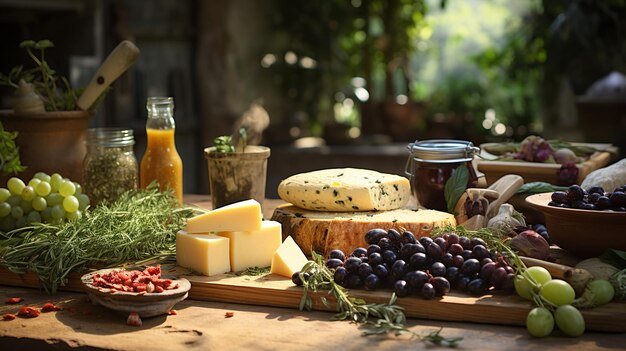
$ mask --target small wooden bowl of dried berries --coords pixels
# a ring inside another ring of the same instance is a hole
[[[81,281],[90,299],[94,304],[98,304],[126,315],[135,312],[141,317],[152,317],[168,313],[173,308],[175,304],[187,298],[191,285],[187,279],[165,279],[161,277],[161,267],[149,267],[143,270],[107,269],[95,271],[82,276]]]

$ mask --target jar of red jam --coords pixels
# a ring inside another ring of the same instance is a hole
[[[473,157],[481,150],[470,142],[458,140],[435,139],[429,140],[417,141],[408,145],[410,153],[406,166],[405,172],[410,178],[412,191],[419,204],[429,209],[447,211],[444,189],[446,183],[456,169],[461,165],[467,167],[469,174],[467,187],[475,187],[477,182],[477,176],[472,163]]]

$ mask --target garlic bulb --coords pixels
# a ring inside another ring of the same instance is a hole
[[[15,113],[36,113],[45,112],[44,104],[42,98],[35,92],[32,84],[26,83],[23,79],[19,81],[19,87],[16,89],[14,102],[13,107]]]

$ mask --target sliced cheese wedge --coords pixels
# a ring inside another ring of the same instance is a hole
[[[300,271],[308,261],[306,257],[300,248],[290,235],[286,239],[274,254],[271,263],[271,273],[291,278],[294,272]]]
[[[201,273],[208,276],[224,273],[230,271],[229,246],[229,238],[213,235],[207,235],[189,234],[183,231],[179,231],[176,235],[176,257],[178,265]]]
[[[261,206],[257,201],[250,199],[215,209],[204,214],[190,218],[187,222],[186,232],[191,233],[203,233],[232,231],[252,231],[261,229],[262,215]]]
[[[253,231],[240,231],[218,232],[217,235],[227,237],[230,242],[230,260],[231,270],[236,272],[244,270],[250,267],[267,267],[271,265],[273,255],[281,245],[282,239],[282,229],[281,224],[275,221],[263,221],[261,229]]]

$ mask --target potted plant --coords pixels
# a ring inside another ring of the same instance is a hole
[[[213,209],[244,200],[253,199],[262,204],[265,195],[265,191],[267,168],[267,160],[270,155],[270,148],[263,146],[247,145],[247,134],[245,128],[240,128],[237,142],[230,136],[221,136],[214,139],[214,146],[206,148],[204,152],[208,163],[210,190]]]
[[[0,73],[0,84],[15,88],[12,110],[0,110],[0,122],[5,130],[16,132],[15,142],[21,161],[26,167],[15,167],[9,171],[29,180],[35,172],[59,173],[77,181],[82,181],[82,164],[86,151],[85,139],[90,116],[94,115],[93,110],[110,84],[136,60],[139,50],[130,42],[124,41],[109,55],[88,86],[84,89],[74,89],[65,77],[58,76],[45,59],[45,50],[55,46],[50,40],[26,40],[20,44],[34,63],[34,67],[26,69],[21,65],[16,66],[6,75]]]
[[[77,110],[76,102],[80,93],[77,89],[73,89],[66,77],[59,77],[54,69],[50,67],[45,59],[45,50],[54,46],[50,40],[35,41],[27,40],[20,44],[34,63],[34,67],[26,69],[21,65],[15,67],[6,75],[0,73],[0,84],[15,88],[13,99],[13,110],[0,110],[0,121],[6,130],[16,132],[15,143],[19,149],[20,160],[26,167],[17,168],[7,173],[18,173],[22,177],[28,179],[37,171],[51,173],[58,172],[72,179],[81,180],[82,161],[85,155],[85,135],[89,118],[94,112]]]

